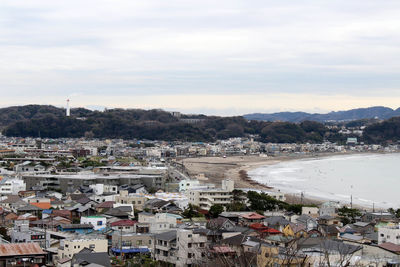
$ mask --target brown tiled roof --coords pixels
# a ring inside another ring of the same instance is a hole
[[[396,244],[389,242],[385,242],[387,243],[383,243],[378,246],[384,249],[395,253],[400,254],[400,245],[396,245]]]
[[[30,255],[37,255],[46,254],[40,247],[38,243],[12,243],[10,244],[0,244],[0,257],[9,256]]]
[[[113,201],[107,201],[100,203],[95,207],[98,208],[112,208],[114,203],[116,202]]]

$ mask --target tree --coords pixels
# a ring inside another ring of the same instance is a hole
[[[219,204],[215,204],[210,207],[209,213],[213,218],[217,218],[221,212],[222,213],[224,211],[224,207],[223,206]]]
[[[359,216],[361,216],[361,214],[359,210],[354,208],[349,208],[345,206],[342,206],[344,207],[338,209],[338,214],[341,218],[341,220],[343,224],[353,223],[357,220],[355,218]]]

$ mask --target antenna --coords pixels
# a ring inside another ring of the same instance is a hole
[[[67,99],[66,114],[67,117],[70,117],[70,108],[69,104],[70,100],[68,99]]]

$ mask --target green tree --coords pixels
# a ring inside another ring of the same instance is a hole
[[[215,204],[210,207],[209,213],[213,218],[217,218],[221,212],[222,213],[224,211],[224,207],[223,206],[219,204]]]

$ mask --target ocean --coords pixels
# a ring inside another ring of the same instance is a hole
[[[343,155],[309,159],[286,161],[273,165],[264,166],[247,172],[251,178],[259,182],[267,185],[286,193],[292,193],[298,196],[303,193],[305,197],[339,201],[342,203],[350,203],[352,195],[353,203],[366,207],[387,208],[400,208],[400,153],[392,154],[369,154]]]

